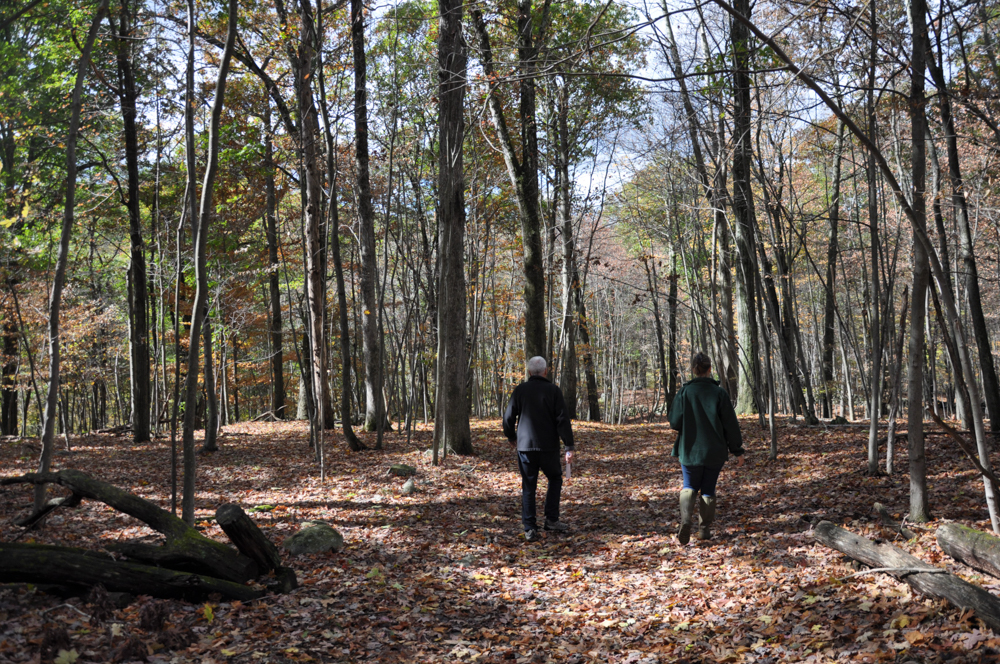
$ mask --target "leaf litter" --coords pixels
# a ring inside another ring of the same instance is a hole
[[[141,596],[120,607],[103,595],[63,598],[27,584],[0,585],[0,662],[455,662],[470,663],[617,662],[633,664],[672,662],[978,662],[998,659],[1000,639],[969,612],[916,594],[888,575],[872,574],[839,581],[856,571],[844,556],[814,542],[809,531],[822,518],[869,537],[889,539],[871,505],[879,501],[899,520],[909,505],[907,475],[865,476],[867,429],[781,426],[781,458],[768,462],[766,432],[748,419],[742,424],[750,455],[744,469],[728,464],[719,482],[719,511],[714,540],[681,546],[675,539],[680,468],[669,455],[674,437],[665,424],[608,425],[576,422],[579,454],[563,491],[562,518],[572,526],[569,534],[545,533],[540,543],[524,543],[520,530],[520,481],[513,455],[495,420],[472,422],[477,457],[448,456],[438,468],[431,465],[432,427],[418,425],[410,445],[402,435],[387,434],[384,450],[350,454],[334,431],[326,434],[327,481],[320,482],[305,423],[247,423],[225,427],[219,453],[199,456],[197,522],[204,535],[227,541],[211,517],[218,505],[235,501],[278,545],[306,520],[324,520],[342,531],[347,546],[339,553],[282,557],[299,575],[299,589],[247,603],[219,601],[196,605]],[[162,439],[142,447],[114,435],[77,436],[73,453],[58,457],[57,466],[79,468],[169,508],[169,444]],[[103,541],[157,537],[146,525],[92,501],[52,515],[43,530],[24,533],[10,521],[31,507],[29,488],[0,488],[5,510],[0,539],[100,548]],[[979,478],[944,438],[930,435],[926,447],[934,518],[989,529]],[[942,555],[934,542],[934,524],[907,524],[918,537],[895,545],[997,593],[1000,583]],[[0,439],[3,476],[33,471],[34,460],[15,439]],[[414,493],[402,494],[403,479],[386,473],[394,462],[417,467]],[[895,468],[907,468],[904,450]]]

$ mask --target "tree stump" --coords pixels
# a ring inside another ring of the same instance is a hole
[[[996,632],[1000,632],[1000,599],[980,588],[942,569],[930,565],[892,545],[884,542],[873,542],[824,520],[815,527],[814,536],[817,541],[871,567],[876,568],[903,581],[919,593],[933,597],[941,598],[960,608],[973,610],[979,619]]]

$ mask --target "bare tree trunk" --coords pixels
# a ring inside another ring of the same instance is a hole
[[[926,295],[929,279],[929,262],[927,248],[919,241],[918,234],[926,234],[926,207],[925,198],[926,164],[926,130],[924,70],[928,41],[926,18],[927,9],[925,0],[910,0],[910,15],[913,46],[911,60],[912,73],[910,94],[912,191],[910,197],[913,214],[913,236],[912,314],[910,328],[908,376],[908,442],[910,477],[910,521],[925,522],[930,519],[926,481],[926,461],[924,451],[923,402],[924,327],[926,312]],[[873,384],[877,377],[873,374]]]
[[[13,310],[9,308],[4,313],[2,332],[3,346],[0,358],[2,365],[0,369],[0,435],[11,436],[16,435],[18,431],[18,392],[14,379],[18,369],[19,350],[18,345],[19,333]]]
[[[137,443],[148,442],[150,438],[150,364],[147,277],[141,226],[139,192],[138,139],[136,123],[136,84],[129,51],[133,37],[129,1],[121,0],[116,45],[120,100],[123,122],[127,179],[127,198],[125,202],[129,216],[130,259],[129,268],[130,289],[128,302],[130,331],[131,397],[133,440]]]
[[[207,452],[218,451],[217,438],[219,423],[219,413],[214,359],[213,338],[210,314],[206,311],[203,323],[203,336],[205,364],[204,369],[204,388],[206,393],[207,407],[207,417],[205,422],[203,450]]]
[[[823,417],[832,418],[832,395],[834,387],[833,362],[835,341],[836,309],[836,264],[839,251],[839,227],[842,160],[844,146],[845,128],[843,123],[839,121],[838,126],[834,161],[833,191],[831,196],[829,218],[829,241],[827,251],[827,261],[824,305],[823,334],[821,364],[823,387]]]
[[[893,472],[895,440],[895,427],[901,384],[901,371],[904,342],[906,337],[906,323],[909,300],[908,286],[905,286],[902,296],[903,302],[900,317],[898,339],[896,343],[894,363],[891,374],[893,387],[889,407],[886,455],[886,474],[891,475]]]
[[[276,419],[286,419],[285,406],[286,396],[283,369],[282,318],[280,294],[277,223],[276,212],[275,169],[272,134],[270,99],[265,99],[264,117],[265,131],[265,179],[266,201],[265,222],[269,261],[268,277],[269,285],[270,315],[271,375],[271,411]]]
[[[332,409],[327,364],[327,342],[324,323],[326,310],[325,251],[323,244],[322,188],[319,167],[319,154],[316,143],[319,132],[319,124],[312,89],[316,53],[317,35],[310,4],[303,1],[300,5],[300,38],[298,46],[297,81],[298,102],[300,121],[300,144],[305,175],[305,197],[306,291],[311,395],[314,410],[312,414],[317,446],[316,450],[322,476],[325,467],[322,431],[335,425]]]
[[[522,153],[519,161],[507,123],[498,91],[499,79],[495,71],[492,50],[485,22],[479,9],[472,10],[473,22],[480,41],[482,64],[489,83],[489,105],[491,117],[499,135],[501,149],[518,204],[524,255],[525,358],[546,355],[546,342],[544,259],[542,248],[538,182],[538,155],[535,86],[534,82],[538,49],[534,43],[534,25],[531,0],[518,0],[517,8],[519,101],[519,112]]]
[[[437,364],[435,411],[435,447],[466,455],[473,453],[469,420],[469,405],[467,393],[466,322],[466,302],[464,264],[465,213],[463,148],[465,127],[464,118],[467,55],[462,33],[463,0],[439,0],[439,41],[438,45],[439,77],[439,161],[438,184],[439,206],[438,217],[439,285]]]
[[[878,255],[879,241],[878,230],[877,173],[874,155],[869,153],[867,166],[868,188],[868,202],[871,258],[870,333],[871,368],[869,390],[869,412],[870,422],[869,433],[867,473],[871,476],[878,475],[878,424],[881,399],[882,355],[880,312],[880,277],[878,265]],[[874,98],[877,49],[877,34],[876,5],[871,3],[869,82],[867,93],[867,111],[869,136],[875,137],[875,103]],[[914,303],[912,321],[917,321],[918,315],[916,283],[913,291]],[[923,290],[919,296],[923,303]],[[923,324],[922,315],[919,320],[919,325]],[[924,305],[920,305],[921,313]]]
[[[564,80],[558,91],[558,135],[557,168],[560,173],[559,210],[561,221],[563,260],[563,309],[562,332],[563,361],[561,365],[560,386],[563,392],[570,419],[576,419],[578,410],[578,362],[576,346],[577,338],[577,330],[575,310],[573,303],[574,277],[576,270],[574,227],[571,215],[571,186],[569,180],[569,145],[568,116],[569,112],[566,85]]]
[[[367,68],[365,46],[364,4],[362,0],[351,0],[351,32],[354,62],[354,110],[358,215],[361,265],[362,333],[365,374],[365,388],[366,402],[364,430],[382,432],[384,417],[382,361],[378,336],[378,304],[376,296],[377,262],[369,170],[367,103]],[[375,447],[380,446],[380,438]]]
[[[755,221],[754,203],[751,188],[752,138],[750,133],[751,125],[751,98],[749,68],[750,52],[750,33],[741,22],[732,21],[732,34],[734,69],[734,103],[733,208],[736,226],[737,264],[736,268],[737,294],[736,300],[737,330],[740,348],[736,409],[739,414],[758,413],[757,393],[760,383],[759,343],[755,312],[756,292],[755,284],[757,268],[754,233]],[[750,0],[737,0],[734,4],[737,11],[750,18]]]
[[[64,212],[58,251],[49,300],[48,323],[49,365],[49,381],[42,424],[41,449],[39,472],[44,474],[50,470],[54,449],[54,441],[60,378],[60,321],[61,301],[68,261],[69,247],[74,221],[76,182],[77,175],[76,148],[80,123],[83,84],[90,62],[93,45],[96,39],[100,24],[108,7],[108,0],[102,0],[93,19],[77,65],[77,70],[71,105],[71,116],[66,141],[67,175],[66,179]],[[44,508],[46,501],[45,485],[36,485],[34,495],[34,508],[37,513]]]
[[[235,42],[237,25],[237,0],[230,0],[226,41],[219,67],[210,118],[207,157],[198,215],[192,218],[195,260],[196,292],[193,305],[185,389],[185,407],[183,433],[184,475],[182,498],[182,519],[190,525],[194,523],[194,510],[196,461],[194,450],[194,436],[199,370],[199,346],[202,325],[207,308],[208,290],[206,256],[209,223],[214,212],[213,189],[215,176],[218,169],[219,133],[227,76]],[[193,56],[194,22],[193,0],[189,0],[189,53]],[[189,167],[193,167],[193,130],[190,126],[188,131]],[[192,78],[193,58],[189,63],[189,82]],[[189,114],[192,109],[193,97],[188,97]],[[194,176],[192,171],[189,175],[190,182]],[[195,189],[191,186],[192,200]]]
[[[333,261],[337,292],[340,333],[340,342],[342,377],[341,402],[340,406],[342,431],[349,447],[352,451],[359,451],[365,448],[353,431],[352,418],[352,367],[348,307],[341,254],[338,192],[339,163],[330,120],[326,94],[325,76],[322,57],[322,48],[317,53],[318,76],[321,99],[321,110],[324,120],[324,135],[326,143],[326,157],[329,182],[328,199],[329,245]],[[321,1],[317,0],[317,34],[324,34],[322,20]]]

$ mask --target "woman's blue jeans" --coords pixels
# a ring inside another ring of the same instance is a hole
[[[717,481],[723,467],[713,468],[705,466],[688,466],[682,465],[683,481],[683,489],[692,489],[700,492],[702,496],[711,497],[715,495],[715,490]]]

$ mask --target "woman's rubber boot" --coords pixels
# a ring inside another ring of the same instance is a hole
[[[690,540],[695,504],[697,497],[697,492],[692,489],[683,489],[680,493],[680,528],[678,534],[678,538],[681,544],[687,544]]]
[[[700,496],[699,507],[700,526],[698,535],[698,539],[705,540],[711,539],[710,525],[714,522],[716,510],[716,500],[715,496]]]

